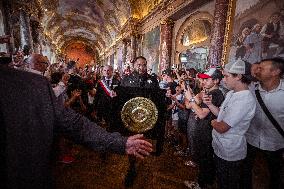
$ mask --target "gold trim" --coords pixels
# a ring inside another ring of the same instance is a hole
[[[122,109],[121,113],[121,117],[125,127],[130,131],[136,133],[143,133],[153,128],[155,125],[157,121],[158,117],[158,111],[156,105],[149,99],[142,97],[137,97],[131,99],[125,103]]]
[[[230,1],[228,7],[227,17],[226,22],[225,34],[224,38],[223,49],[221,63],[222,67],[227,63],[228,59],[229,53],[228,53],[231,41],[232,32],[233,28],[235,11],[236,7],[236,1],[238,0],[228,0]]]
[[[169,25],[174,26],[174,21],[170,18],[165,18],[167,19],[163,19],[160,23],[162,25]]]

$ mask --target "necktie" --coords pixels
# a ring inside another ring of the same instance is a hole
[[[109,88],[110,80],[106,80],[106,83]]]

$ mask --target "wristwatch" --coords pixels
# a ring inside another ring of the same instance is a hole
[[[196,102],[194,98],[192,98],[188,101],[191,102]]]

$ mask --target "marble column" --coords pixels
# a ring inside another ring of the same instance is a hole
[[[127,40],[125,39],[121,42],[123,43],[122,52],[122,62],[124,66],[126,63],[127,49]]]
[[[43,42],[44,38],[43,29],[44,28],[40,27],[39,34],[39,42],[38,40],[39,44],[39,53],[42,54],[43,50]]]
[[[212,66],[217,66],[221,65],[221,63],[223,48],[224,39],[226,26],[227,13],[229,6],[229,0],[216,0],[215,6],[214,19],[212,35],[211,44],[209,55],[209,65]]]
[[[35,53],[40,53],[40,33],[39,35],[40,31],[39,28],[40,24],[39,22],[35,20],[32,20],[30,21],[31,31],[33,43],[33,49]]]
[[[133,34],[131,37],[130,43],[131,49],[131,61],[135,59],[137,55],[137,40],[138,42],[137,37],[138,35],[137,34]]]
[[[137,41],[137,51],[136,55],[138,56],[142,55],[142,49],[143,35],[139,35]]]
[[[171,64],[172,45],[172,38],[174,22],[170,19],[167,19],[163,21],[162,20],[160,28],[161,33],[160,42],[160,58],[159,73],[160,73],[164,70],[170,68]]]
[[[24,48],[24,47],[26,44],[29,48],[31,53],[32,51],[33,53],[33,42],[31,34],[30,21],[29,15],[23,10],[21,8],[20,13],[20,28],[21,42],[21,46],[23,50]]]

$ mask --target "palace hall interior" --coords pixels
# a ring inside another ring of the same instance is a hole
[[[57,189],[213,189],[284,189],[284,184],[284,29],[284,0],[0,0],[0,188]]]

